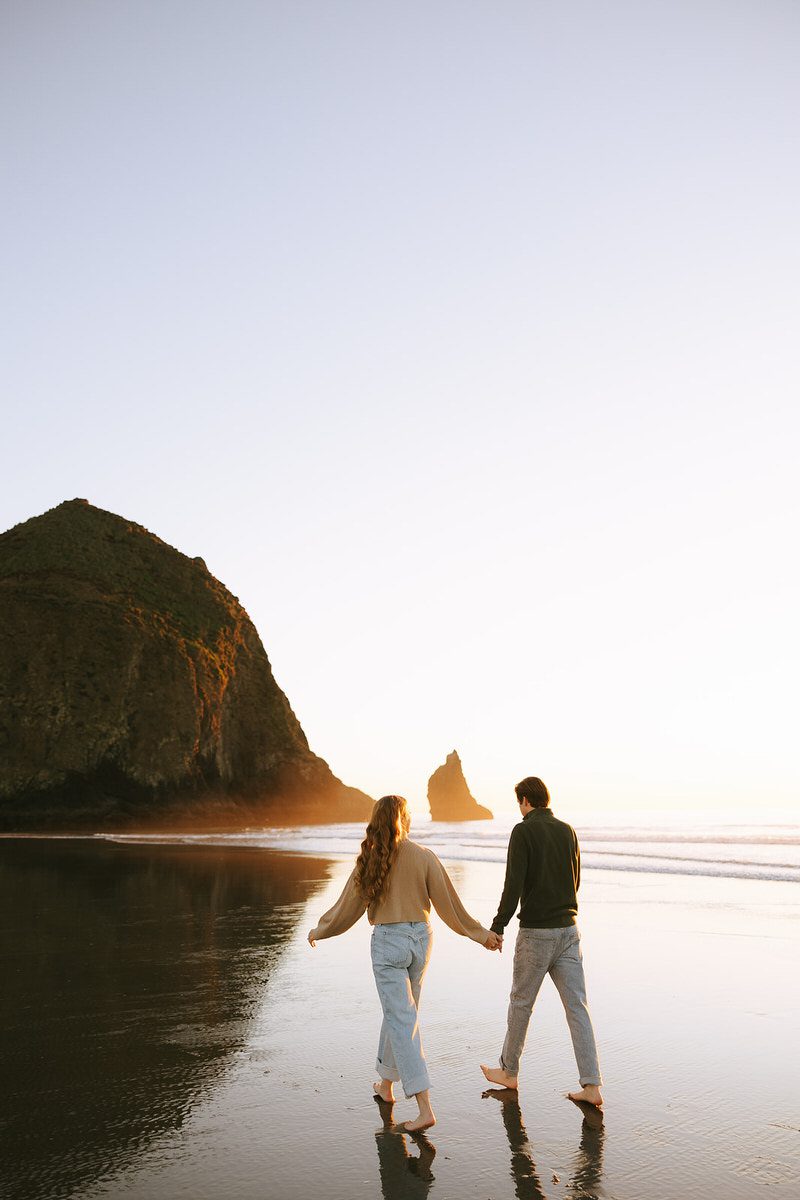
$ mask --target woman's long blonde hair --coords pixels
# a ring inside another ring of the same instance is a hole
[[[399,844],[407,837],[410,826],[410,815],[406,800],[398,795],[387,795],[376,801],[366,832],[356,864],[355,873],[355,882],[361,894],[367,901],[369,908],[381,901],[387,887],[389,874],[395,858]]]

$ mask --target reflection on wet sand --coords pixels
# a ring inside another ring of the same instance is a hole
[[[392,1121],[393,1105],[375,1098],[384,1127],[375,1133],[383,1200],[421,1200],[428,1195],[434,1177],[431,1166],[437,1150],[424,1133],[410,1134]],[[413,1144],[418,1153],[410,1153],[408,1144]]]
[[[482,1093],[484,1098],[493,1098],[499,1101],[511,1153],[511,1172],[515,1185],[515,1193],[519,1200],[547,1200],[547,1195],[537,1171],[532,1149],[522,1117],[517,1091],[510,1089],[488,1089]],[[604,1128],[602,1113],[591,1105],[575,1103],[583,1114],[580,1141],[566,1189],[573,1200],[600,1200],[602,1194],[601,1187]]]
[[[603,1146],[605,1131],[602,1112],[590,1104],[572,1101],[583,1114],[580,1143],[572,1173],[573,1197],[595,1200],[602,1194],[601,1189]]]
[[[4,1200],[55,1200],[75,1194],[131,1161],[157,1136],[179,1128],[198,1101],[208,1094],[244,1043],[272,971],[306,898],[328,877],[328,865],[320,860],[271,852],[174,846],[120,846],[92,840],[0,840],[0,952],[4,970],[0,1015],[4,1119],[0,1131]]]

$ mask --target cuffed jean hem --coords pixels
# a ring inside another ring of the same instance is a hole
[[[377,1072],[382,1079],[393,1082],[399,1082],[400,1076],[396,1067],[391,1067],[384,1065],[378,1057],[376,1060],[376,1068]]]
[[[411,1099],[420,1092],[430,1089],[430,1081],[427,1072],[424,1077],[421,1075],[413,1080],[407,1085],[403,1086],[404,1095],[406,1099]],[[398,1070],[384,1066],[378,1058],[376,1062],[376,1070],[381,1079],[394,1083],[400,1082],[400,1076]]]
[[[596,1076],[588,1077],[580,1076],[579,1079],[581,1086],[603,1086],[603,1079],[598,1075]]]
[[[410,1100],[419,1093],[430,1089],[430,1080],[427,1072],[423,1075],[421,1075],[402,1085],[405,1098]]]

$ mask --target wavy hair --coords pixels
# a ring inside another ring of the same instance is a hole
[[[395,858],[399,844],[407,837],[410,826],[410,815],[406,800],[398,795],[387,795],[376,801],[356,863],[355,882],[361,894],[367,900],[368,908],[376,905],[382,898],[386,890],[389,874]]]

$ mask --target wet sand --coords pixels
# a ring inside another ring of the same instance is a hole
[[[0,933],[4,978],[0,1011],[3,1074],[2,1195],[10,1200],[117,1197],[139,1200],[286,1200],[437,1196],[439,1200],[578,1197],[622,1200],[795,1197],[800,1176],[800,1103],[794,1077],[798,1053],[800,898],[796,884],[586,871],[582,890],[581,925],[590,999],[606,1082],[605,1119],[581,1111],[562,1095],[577,1083],[567,1030],[555,991],[547,981],[534,1011],[518,1096],[485,1087],[477,1062],[496,1061],[503,1035],[513,947],[494,956],[435,923],[434,954],[422,998],[421,1020],[439,1122],[428,1139],[403,1136],[392,1123],[413,1115],[413,1101],[383,1111],[370,1094],[380,1013],[370,971],[367,921],[312,951],[304,936],[339,891],[351,863],[257,850],[0,839]],[[449,870],[469,909],[488,924],[502,883],[497,864],[456,863]]]

